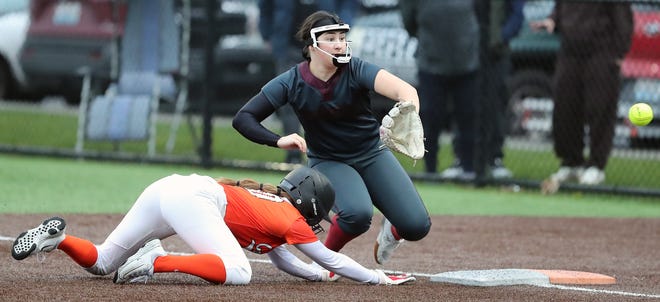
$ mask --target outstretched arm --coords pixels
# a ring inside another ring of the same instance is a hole
[[[315,242],[294,245],[303,253],[325,269],[345,277],[362,283],[375,284],[394,285],[401,284],[416,280],[410,275],[386,275],[383,271],[367,269],[349,257],[340,253],[335,252],[326,248],[319,240]]]
[[[279,269],[291,275],[312,281],[331,281],[329,271],[320,268],[304,262],[298,258],[285,248],[286,245],[280,245],[267,254],[274,265]]]

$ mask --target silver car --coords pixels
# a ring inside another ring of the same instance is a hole
[[[29,25],[29,15],[28,11],[29,5],[29,0],[4,0],[0,2],[0,38],[0,68],[0,99],[5,99],[12,93],[17,93],[26,89],[27,85],[25,76],[19,62],[19,54],[24,43]]]

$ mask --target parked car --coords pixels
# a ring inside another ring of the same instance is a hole
[[[223,0],[216,21],[218,30],[212,40],[217,41],[213,50],[213,57],[214,65],[211,84],[213,95],[210,106],[213,113],[217,115],[232,116],[254,95],[259,92],[262,86],[275,76],[275,68],[268,49],[259,35],[257,28],[258,12],[256,0]],[[190,110],[194,112],[201,112],[204,95],[205,73],[206,60],[204,39],[207,27],[204,1],[193,1],[192,28],[192,37],[190,45],[190,79],[189,100]]]
[[[626,126],[620,136],[628,137],[628,143],[635,147],[660,146],[660,12],[660,4],[635,4],[635,22],[634,35],[631,48],[622,64],[622,73],[624,80],[622,91],[619,103],[618,118]],[[636,127],[630,124],[627,118],[628,108],[638,102],[649,103],[654,109],[654,119],[652,123],[644,127]]]
[[[19,61],[19,53],[26,37],[27,27],[29,23],[29,16],[28,12],[29,0],[5,0],[0,3],[0,38],[0,68],[0,100],[12,96],[13,96],[26,89],[27,84],[24,73]]]
[[[619,100],[614,142],[619,147],[638,147],[657,146],[660,142],[660,51],[660,3],[634,3],[633,8],[635,22],[631,48],[623,60],[621,72],[623,82]],[[552,111],[553,107],[551,85],[551,80],[556,52],[559,48],[559,36],[541,32],[533,32],[526,26],[520,35],[511,42],[514,70],[510,80],[511,95],[510,104],[512,111],[511,127],[514,134],[542,139],[549,137],[552,125]],[[645,102],[656,108],[654,122],[644,127],[636,127],[629,122],[627,117],[630,106],[638,102]],[[524,12],[527,22],[548,16],[554,6],[554,1],[527,1]]]
[[[103,93],[111,81],[119,76],[121,43],[128,8],[127,1],[107,0],[84,1],[80,0],[41,0],[32,2],[29,11],[29,21],[25,25],[24,42],[15,44],[20,51],[19,58],[20,64],[25,72],[29,90],[44,95],[61,95],[70,103],[77,104],[80,99],[83,75],[87,73],[92,75],[93,94]],[[189,107],[191,111],[200,111],[204,93],[206,57],[204,48],[206,38],[213,40],[214,71],[212,84],[215,97],[212,101],[212,110],[217,114],[229,115],[234,113],[274,75],[274,68],[264,44],[249,31],[255,18],[256,0],[216,0],[215,31],[207,38],[206,0],[191,0],[191,22],[188,59]],[[176,8],[180,14],[181,1],[174,1]],[[162,106],[165,111],[172,106]]]
[[[26,37],[20,53],[20,63],[25,72],[29,89],[35,96],[50,95],[62,95],[71,103],[78,103],[81,91],[83,75],[91,73],[95,89],[99,91],[106,88],[116,70],[117,40],[122,34],[126,11],[126,3],[111,0],[77,1],[41,0],[31,2],[29,10],[29,23]]]
[[[525,18],[525,23],[518,34],[510,43],[511,54],[512,72],[508,80],[510,91],[510,134],[516,135],[545,136],[550,126],[549,121],[552,105],[547,103],[552,94],[551,79],[553,73],[556,54],[560,46],[559,36],[542,31],[532,31],[528,24],[533,21],[542,19],[550,15],[554,6],[554,1],[538,0],[526,1],[523,11]]]
[[[525,23],[519,35],[511,41],[512,72],[508,79],[510,91],[510,134],[543,140],[548,139],[552,125],[552,111],[553,107],[551,82],[557,52],[560,46],[559,36],[542,31],[532,31],[528,25],[529,22],[547,17],[554,7],[554,0],[528,0],[524,6]],[[618,120],[616,127],[615,144],[619,146],[643,146],[652,143],[660,143],[660,50],[660,4],[654,3],[633,3],[635,27],[631,49],[623,61],[622,72],[624,79],[619,103]],[[403,27],[396,0],[385,0],[381,1],[363,1],[363,14],[356,19],[349,34],[350,39],[357,42],[352,45],[354,55],[379,65],[415,85],[417,69],[414,56],[417,46],[417,39],[409,36]],[[630,124],[627,119],[628,108],[635,102],[646,102],[656,109],[654,122],[645,127],[636,127]],[[391,102],[375,95],[371,105],[380,116],[391,107]]]
[[[352,55],[376,64],[413,85],[417,86],[417,67],[414,55],[418,45],[417,38],[409,36],[407,32],[403,27],[403,22],[398,9],[398,2],[394,0],[384,0],[380,1],[362,1],[362,14],[356,17],[349,33],[349,39],[355,42],[351,44]],[[393,101],[374,93],[372,97],[372,109],[378,118],[386,114],[393,106]]]

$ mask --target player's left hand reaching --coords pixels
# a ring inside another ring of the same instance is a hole
[[[333,272],[323,269],[321,275],[322,273],[322,277],[321,281],[324,282],[333,282],[338,280],[341,276]]]
[[[387,274],[381,270],[377,269],[373,270],[378,273],[380,280],[379,284],[384,285],[398,285],[406,283],[415,281],[416,279],[415,277],[410,274]]]

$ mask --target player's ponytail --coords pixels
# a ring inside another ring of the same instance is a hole
[[[287,197],[285,196],[286,192],[282,191],[279,187],[266,183],[261,183],[251,179],[246,179],[236,180],[228,178],[221,178],[216,181],[221,184],[225,185],[236,186],[248,189],[258,190],[275,195]]]

